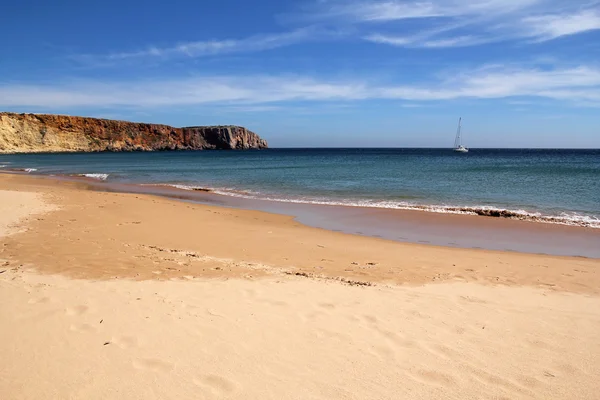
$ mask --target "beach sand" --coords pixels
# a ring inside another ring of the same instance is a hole
[[[596,399],[600,388],[600,260],[417,245],[356,236],[307,227],[286,216],[194,204],[153,196],[83,190],[84,185],[3,173],[0,177],[0,364],[1,399],[400,399]]]

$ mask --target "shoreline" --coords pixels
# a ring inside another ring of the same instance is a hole
[[[384,202],[367,200],[361,201],[325,200],[306,200],[257,194],[248,191],[178,184],[158,183],[154,184],[142,183],[131,183],[137,185],[172,187],[178,189],[211,193],[218,195],[241,198],[251,200],[321,206],[352,207],[356,208],[413,211],[443,214],[467,215],[517,220],[530,222],[582,227],[600,229],[600,219],[581,215],[569,216],[545,215],[539,212],[501,208],[493,206],[464,205],[418,204],[403,203],[388,204]],[[105,181],[110,174],[80,174],[79,176]]]
[[[504,208],[499,206],[470,204],[462,205],[426,203],[420,204],[399,201],[395,202],[372,200],[316,199],[303,199],[262,193],[255,193],[251,191],[176,183],[160,183],[107,181],[111,173],[95,172],[72,174],[61,173],[53,174],[47,174],[39,173],[37,168],[10,168],[10,164],[0,165],[0,172],[11,173],[25,173],[37,176],[50,176],[71,179],[83,179],[93,183],[103,182],[107,184],[116,185],[144,186],[170,188],[192,192],[197,191],[223,196],[254,201],[319,206],[349,207],[363,209],[373,209],[407,211],[413,211],[447,215],[451,214],[506,219],[537,223],[600,229],[600,218],[571,211],[563,211],[559,214],[552,214],[536,211],[513,208]]]
[[[237,209],[260,211],[291,216],[299,222],[308,226],[339,232],[391,240],[404,243],[415,243],[457,248],[494,250],[538,254],[600,258],[600,249],[597,245],[600,241],[600,229],[590,227],[559,224],[509,218],[488,217],[468,214],[439,213],[422,210],[377,208],[353,206],[297,203],[245,198],[220,194],[209,190],[189,190],[168,185],[112,182],[88,176],[34,174],[36,171],[13,171],[4,169],[0,174],[27,176],[37,179],[46,179],[84,184],[89,189],[98,191],[155,195],[180,200]]]

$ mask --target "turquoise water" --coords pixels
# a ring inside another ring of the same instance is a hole
[[[334,204],[388,208],[415,208],[438,212],[463,213],[487,213],[491,210],[507,210],[504,216],[600,227],[600,150],[473,149],[469,154],[458,154],[446,149],[271,149],[260,151],[234,152],[219,151],[136,153],[48,154],[0,155],[0,167],[7,169],[30,169],[30,173],[75,175],[86,174],[95,179],[117,182],[175,185],[184,189],[208,188],[224,195],[292,202]]]

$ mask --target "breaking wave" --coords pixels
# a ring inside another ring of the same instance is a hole
[[[39,170],[36,168],[11,168],[9,164],[10,163],[2,163],[4,164],[0,164],[0,168],[7,168],[7,171],[12,172],[22,172],[29,173],[34,172]]]
[[[529,221],[595,228],[600,228],[600,218],[593,216],[570,213],[562,213],[558,215],[548,215],[537,212],[532,212],[524,210],[513,210],[487,206],[468,206],[415,204],[407,202],[371,200],[335,200],[323,198],[317,198],[299,197],[293,198],[274,196],[252,191],[229,188],[215,188],[176,184],[167,184],[169,186],[184,190],[207,192],[227,196],[250,199],[302,204],[328,205],[335,206],[360,207],[422,211],[440,213],[452,214],[473,215]]]
[[[105,180],[109,177],[109,174],[101,173],[90,173],[86,174],[78,174],[77,176],[85,177],[95,179],[104,181]]]

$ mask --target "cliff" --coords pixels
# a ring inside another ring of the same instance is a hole
[[[236,126],[204,126],[177,128],[164,125],[140,123],[83,117],[56,115],[32,114],[0,113],[0,153],[51,152],[139,151],[172,150],[231,149],[258,149],[267,148],[267,142],[256,134],[242,127]]]

